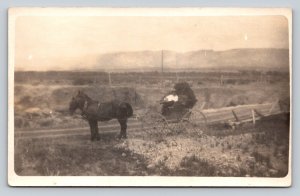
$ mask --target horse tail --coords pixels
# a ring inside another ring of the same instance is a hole
[[[125,116],[129,117],[133,116],[133,110],[132,106],[128,103],[125,103],[126,109],[126,113],[127,115]]]

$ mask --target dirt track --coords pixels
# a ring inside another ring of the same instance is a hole
[[[274,108],[273,104],[258,104],[254,105],[249,105],[232,107],[222,108],[220,109],[204,110],[201,112],[203,116],[205,116],[205,123],[225,122],[237,120],[246,119],[244,118],[251,120],[252,115],[250,110],[259,110],[259,114],[262,115],[267,116],[271,114],[271,109],[275,112],[274,114],[280,113],[280,109],[277,103]],[[19,139],[32,138],[59,137],[81,135],[85,135],[89,134],[89,127],[78,127],[76,128],[65,128],[43,129],[27,129],[22,130],[20,129],[15,132],[15,136]],[[99,132],[118,132],[120,128],[119,124],[114,121],[103,123],[99,123]],[[128,131],[132,132],[140,130],[147,127],[145,127],[142,122],[132,118],[128,122]],[[203,123],[204,118],[199,120],[200,114],[194,119],[189,120],[194,122],[191,123]],[[149,128],[154,128],[157,126],[151,124]],[[154,123],[156,121],[151,120],[149,121]],[[197,110],[191,113],[196,113],[197,115]],[[234,116],[231,114],[234,113]],[[274,109],[276,106],[276,110]]]
[[[79,128],[73,128],[57,129],[53,129],[35,130],[25,131],[19,130],[15,132],[16,139],[36,138],[40,138],[41,137],[45,138],[50,137],[62,137],[69,136],[82,135],[86,135],[90,134],[90,130],[89,127],[81,127]],[[99,134],[104,134],[100,132],[104,131],[104,133],[114,133],[112,132],[118,133],[119,131],[119,126],[115,125],[110,125],[108,126],[99,126]],[[140,130],[141,123],[136,123],[134,124],[130,124],[128,129],[127,130],[131,132],[134,131]]]

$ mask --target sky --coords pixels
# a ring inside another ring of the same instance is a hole
[[[135,16],[113,16],[28,16],[20,16],[16,19],[15,28],[15,70],[41,70],[58,69],[62,66],[72,69],[78,65],[78,62],[85,62],[83,66],[91,66],[94,61],[91,57],[106,53],[120,52],[124,51],[163,50],[171,50],[177,52],[184,52],[207,49],[210,50],[226,50],[238,48],[289,48],[288,41],[288,22],[286,18],[282,16],[188,16],[182,17],[154,16],[145,16],[141,17]]]

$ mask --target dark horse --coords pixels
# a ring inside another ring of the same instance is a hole
[[[126,134],[127,124],[127,119],[133,115],[133,111],[132,107],[129,103],[117,101],[117,100],[102,103],[97,101],[93,100],[84,93],[78,90],[78,94],[74,97],[72,99],[69,106],[69,110],[71,114],[71,116],[78,107],[81,111],[83,117],[89,122],[91,133],[91,141],[97,140],[101,139],[98,132],[98,121],[108,121],[112,119],[117,119],[120,124],[121,128],[120,133],[118,137],[119,139],[123,138],[127,138],[127,132]]]

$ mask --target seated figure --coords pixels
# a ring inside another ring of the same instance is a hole
[[[194,93],[189,84],[185,82],[181,82],[174,85],[174,91],[171,92],[164,96],[161,102],[162,105],[161,114],[165,116],[172,116],[172,112],[176,116],[177,113],[180,117],[180,114],[184,114],[187,110],[193,108],[193,107],[197,101],[197,100]]]
[[[165,116],[169,114],[170,110],[168,109],[171,107],[177,102],[178,102],[178,98],[179,99],[175,92],[171,92],[171,93],[165,96],[161,102],[162,106],[162,110],[161,111],[162,115],[166,115]]]

